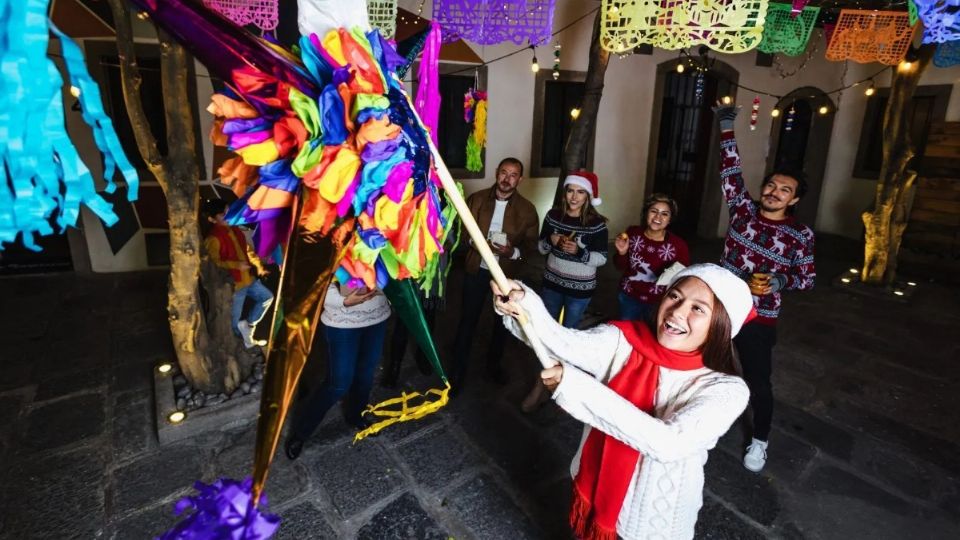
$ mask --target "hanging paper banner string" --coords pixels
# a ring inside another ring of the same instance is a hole
[[[489,45],[510,41],[516,44],[528,43],[532,45],[543,45],[549,43],[556,0],[434,0],[433,17],[444,29],[444,42],[451,42],[460,39],[465,39],[481,45]]]
[[[934,65],[941,68],[945,68],[960,64],[960,41],[952,41],[950,42],[942,43],[937,46],[933,59]]]
[[[389,39],[393,39],[396,31],[397,9],[397,0],[367,0],[367,10],[370,25],[374,28],[378,29],[383,37]]]
[[[274,30],[278,23],[278,0],[202,0],[205,6],[223,15],[240,26],[253,25],[265,31]]]
[[[916,4],[914,0],[908,0],[908,12],[910,24],[912,27],[916,24],[919,19],[918,11]]]
[[[760,51],[768,54],[781,53],[791,56],[801,55],[805,50],[820,10],[820,7],[804,7],[797,17],[793,12],[794,7],[787,4],[777,3],[770,3],[764,23],[763,37],[758,47]]]
[[[20,238],[23,246],[39,252],[35,237],[61,232],[64,228],[76,225],[82,203],[109,226],[118,220],[109,203],[97,194],[93,178],[66,132],[62,92],[63,80],[56,66],[47,56],[49,32],[60,38],[62,54],[71,83],[71,92],[79,101],[84,121],[90,125],[95,143],[104,155],[105,192],[114,192],[113,174],[118,169],[127,181],[127,199],[137,199],[138,177],[125,155],[101,103],[99,89],[87,73],[81,50],[47,20],[48,0],[0,1],[0,36],[0,55],[4,60],[4,68],[0,74],[0,109],[4,114],[0,115],[0,164],[3,168],[0,178],[0,249]]]
[[[879,62],[888,65],[895,65],[903,58],[910,46],[916,27],[911,26],[907,12],[860,10],[852,10],[844,9],[837,20],[826,53],[826,59],[833,61],[851,60],[861,63]]]
[[[601,7],[601,45],[608,51],[622,53],[643,44],[649,44],[664,49],[673,50],[705,45],[718,52],[735,53],[748,51],[758,46],[762,38],[764,19],[768,4],[768,0],[715,0],[707,2],[653,2],[645,0],[603,0]]]
[[[464,96],[464,120],[473,127],[467,141],[466,150],[467,158],[466,169],[477,173],[483,169],[482,151],[485,146],[486,138],[487,93],[478,91],[471,88]]]
[[[960,0],[913,0],[917,10],[918,17],[923,23],[922,43],[942,43],[960,40]]]

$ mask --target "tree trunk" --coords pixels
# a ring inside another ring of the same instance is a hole
[[[193,387],[206,393],[231,393],[251,370],[259,355],[244,348],[241,340],[233,332],[230,315],[233,293],[232,277],[208,262],[202,266],[203,281],[209,301],[207,315],[201,310],[200,291],[202,241],[198,224],[199,196],[199,181],[194,124],[188,90],[187,67],[192,58],[162,30],[158,30],[161,52],[161,78],[169,154],[161,157],[140,100],[139,89],[141,81],[137,70],[129,8],[124,0],[109,0],[115,22],[125,104],[137,144],[147,166],[163,190],[167,203],[170,238],[170,275],[168,283],[168,307],[170,330],[181,371]]]
[[[595,127],[604,85],[604,79],[609,59],[609,52],[600,46],[600,27],[601,15],[598,11],[594,21],[589,60],[585,83],[585,91],[579,115],[575,120],[564,146],[561,171],[555,197],[555,204],[559,204],[563,195],[563,182],[568,172],[585,167],[584,156]]]
[[[916,172],[907,170],[910,160],[915,156],[915,148],[910,136],[911,121],[908,112],[917,85],[934,52],[934,45],[924,45],[917,52],[918,59],[910,71],[895,70],[891,82],[891,89],[884,114],[883,129],[883,162],[880,171],[873,210],[861,214],[866,231],[864,261],[861,278],[864,283],[884,286],[892,283],[896,274],[897,258],[907,218],[906,199],[917,176]]]

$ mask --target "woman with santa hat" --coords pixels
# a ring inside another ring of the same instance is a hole
[[[580,170],[569,173],[564,180],[564,193],[559,205],[548,212],[544,219],[540,234],[539,251],[547,257],[542,280],[542,297],[547,310],[555,320],[560,320],[562,312],[562,324],[568,328],[576,328],[597,286],[597,269],[607,262],[608,238],[607,219],[598,213],[595,207],[601,204],[598,192],[598,176],[591,172]],[[542,385],[538,379],[520,406],[523,411],[530,412],[543,402],[547,396]]]
[[[652,319],[612,322],[582,332],[558,325],[534,291],[514,281],[507,296],[493,283],[496,310],[504,316],[504,324],[521,340],[525,336],[514,318],[525,312],[546,349],[559,364],[541,371],[541,377],[557,405],[585,424],[584,436],[572,464],[573,494],[569,520],[576,538],[605,540],[650,538],[693,539],[698,512],[702,505],[704,469],[708,453],[746,407],[750,392],[738,373],[732,351],[732,338],[754,314],[751,294],[745,282],[724,268],[711,264],[697,264],[668,277],[669,285]]]

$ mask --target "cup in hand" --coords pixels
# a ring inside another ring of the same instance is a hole
[[[770,274],[760,273],[753,273],[748,284],[750,290],[753,295],[759,296],[764,294],[764,290],[768,287],[770,279]]]

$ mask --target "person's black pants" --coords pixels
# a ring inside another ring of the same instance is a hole
[[[756,322],[752,322],[745,325],[734,339],[745,381],[750,389],[750,402],[753,414],[753,438],[767,442],[771,426],[774,401],[771,382],[772,366],[772,351],[776,341],[776,327]]]
[[[475,330],[481,314],[491,302],[491,294],[490,285],[491,275],[488,270],[480,268],[478,272],[473,274],[469,273],[464,274],[461,314],[456,336],[452,361],[451,377],[453,382],[462,384],[467,372]],[[508,332],[501,321],[495,319],[487,353],[487,371],[492,372],[499,372],[501,368],[500,363],[506,339]]]

